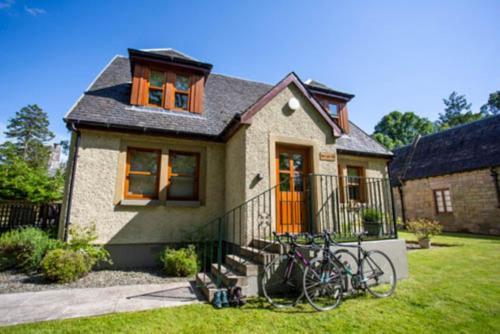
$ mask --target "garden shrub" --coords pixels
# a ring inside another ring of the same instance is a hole
[[[46,253],[50,250],[62,247],[63,244],[59,240],[51,239],[47,233],[37,228],[31,227],[26,227],[6,232],[0,236],[0,270],[15,268],[25,272],[29,272],[36,271],[39,267],[39,265]]]
[[[422,218],[420,219],[412,220],[408,222],[407,227],[408,227],[408,231],[412,232],[416,236],[418,240],[430,239],[431,236],[437,235],[441,233],[442,227],[438,221]]]
[[[70,236],[70,240],[68,246],[68,248],[75,251],[79,251],[85,253],[88,257],[92,268],[95,264],[102,263],[111,263],[109,252],[100,245],[92,244],[98,238],[95,225],[93,224],[86,227],[75,226],[70,228],[69,232]]]
[[[376,209],[371,208],[367,208],[362,214],[363,221],[368,222],[370,222],[379,223],[383,216],[383,213]]]
[[[186,277],[194,275],[197,271],[198,266],[197,263],[198,262],[196,253],[195,248],[192,244],[186,248],[174,249],[166,248],[161,257],[165,272],[168,276],[181,277]]]
[[[69,249],[56,249],[48,252],[41,263],[41,270],[46,279],[60,283],[66,283],[74,281],[86,275],[91,270],[92,266],[89,256],[83,252]]]

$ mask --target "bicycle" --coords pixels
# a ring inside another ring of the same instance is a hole
[[[357,238],[357,245],[348,245],[339,243],[333,240],[328,232],[325,230],[321,236],[324,242],[323,253],[326,257],[340,268],[342,277],[342,286],[343,294],[349,291],[349,282],[353,290],[362,291],[366,290],[375,297],[380,298],[387,297],[393,294],[396,287],[397,278],[394,266],[392,262],[386,254],[378,250],[374,250],[366,251],[361,244],[362,238],[366,232],[356,234]],[[310,263],[304,274],[304,288],[306,297],[314,308],[321,311],[328,309],[315,302],[312,295],[308,295],[308,291],[306,288],[306,274],[309,268],[315,268],[323,259],[317,258]],[[330,247],[333,245],[343,247],[357,248],[357,257],[346,249],[342,249],[332,252]],[[352,265],[357,266],[356,270],[353,269]]]
[[[265,267],[261,282],[264,295],[268,302],[275,307],[280,308],[295,306],[303,297],[303,293],[301,280],[304,269],[309,266],[309,262],[301,252],[297,240],[299,236],[309,239],[309,235],[290,235],[289,233],[279,235],[273,231],[275,241],[285,249],[289,244],[289,248],[286,253],[276,257]],[[281,240],[285,237],[287,239],[286,243]]]

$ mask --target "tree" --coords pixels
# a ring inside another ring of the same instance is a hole
[[[435,132],[435,128],[432,122],[425,118],[417,116],[414,112],[407,112],[393,111],[382,118],[375,127],[375,131],[372,137],[382,144],[390,149],[398,148],[399,147],[410,144],[418,134],[423,135],[429,134]]]
[[[45,144],[54,138],[54,134],[48,129],[49,123],[47,115],[37,104],[25,106],[16,113],[15,117],[9,120],[5,134],[7,138],[15,139],[15,145],[19,153],[30,166],[39,167],[46,165],[50,154],[50,148]]]
[[[0,199],[20,199],[35,202],[39,202],[59,200],[62,198],[62,193],[64,181],[63,170],[58,170],[54,176],[49,176],[46,167],[35,167],[31,166],[19,154],[17,146],[9,141],[0,146]]]
[[[436,125],[440,130],[444,130],[448,128],[453,127],[460,125],[469,123],[480,119],[484,117],[483,112],[474,113],[472,112],[470,103],[468,103],[464,95],[459,95],[455,92],[452,92],[448,98],[449,99],[442,99],[446,107],[445,108],[444,113],[440,113]]]
[[[494,92],[489,95],[488,102],[485,104],[480,108],[481,112],[485,115],[496,115],[500,114],[500,91],[495,91],[497,92]]]

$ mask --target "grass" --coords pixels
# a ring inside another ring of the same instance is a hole
[[[451,244],[455,246],[408,252],[410,278],[399,282],[395,296],[385,299],[378,299],[368,296],[361,296],[345,300],[337,310],[321,313],[315,312],[306,304],[284,311],[271,309],[261,300],[254,300],[241,309],[227,309],[217,310],[206,304],[131,313],[114,314],[105,316],[38,323],[0,328],[0,333],[82,333],[89,332],[160,333],[203,333],[208,332],[231,333],[285,333],[296,332],[323,333],[327,332],[396,333],[500,333],[500,238],[454,234],[448,234],[434,238],[435,242]],[[401,233],[399,237],[412,239],[411,234]]]

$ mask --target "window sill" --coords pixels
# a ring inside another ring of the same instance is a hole
[[[181,207],[192,208],[196,208],[201,206],[201,202],[199,201],[190,201],[172,200],[168,201],[168,199],[165,203],[165,206],[168,207]]]
[[[143,199],[124,199],[120,201],[119,205],[124,206],[157,206],[161,205],[161,201],[157,200]]]

